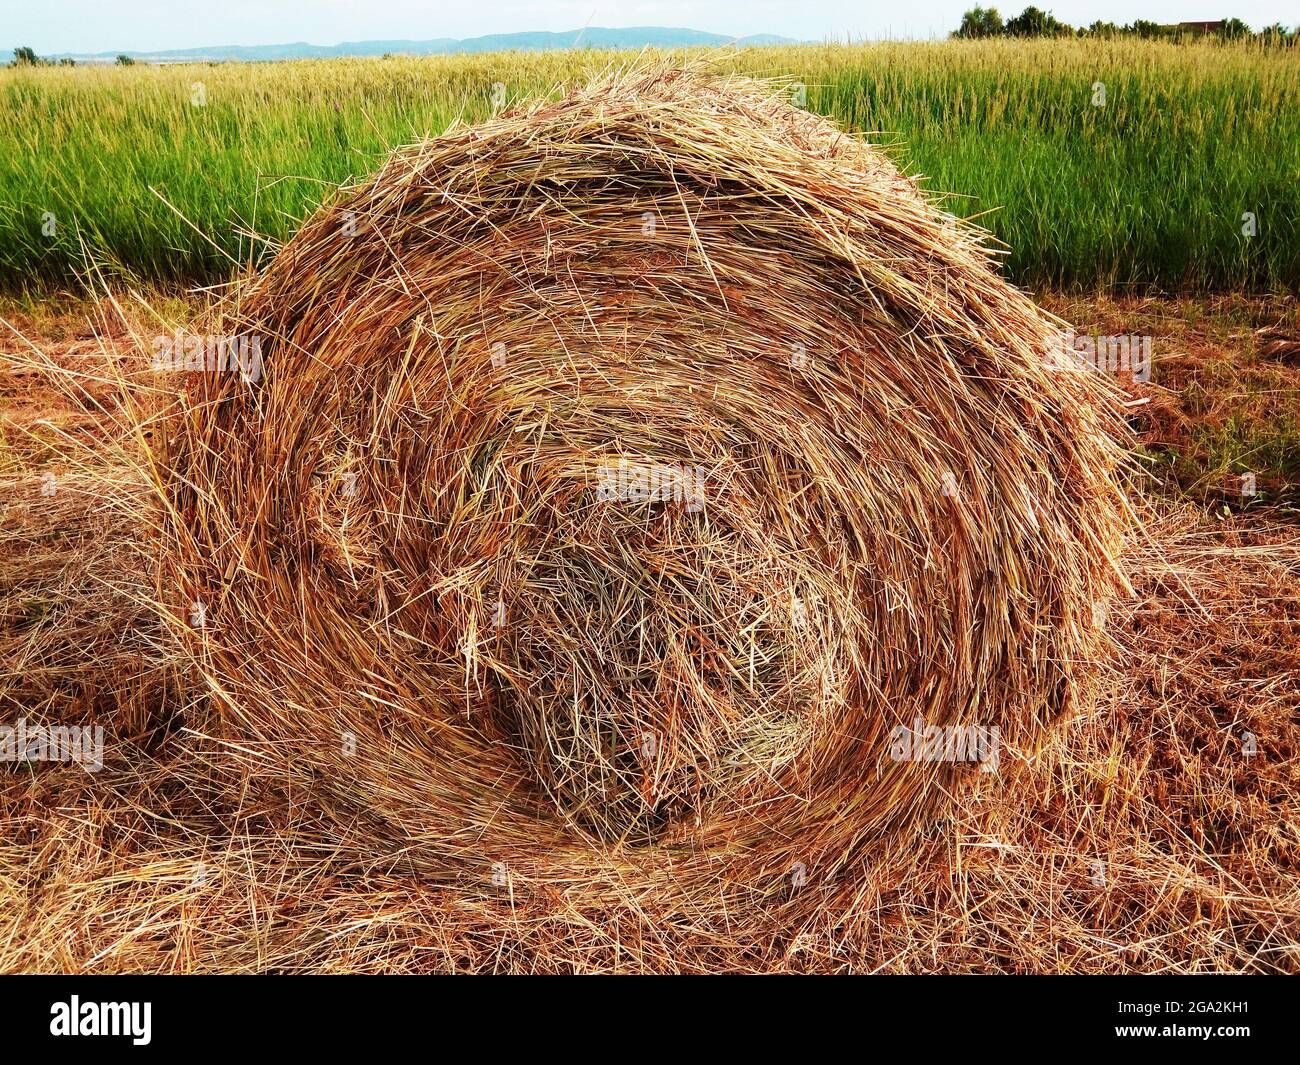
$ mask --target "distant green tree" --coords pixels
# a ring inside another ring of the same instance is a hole
[[[39,61],[34,51],[31,47],[17,47],[13,50],[15,66],[30,65],[36,65]]]
[[[1163,25],[1147,20],[1137,19],[1125,30],[1129,33],[1143,39],[1155,39],[1167,36],[1169,31]]]
[[[963,15],[961,24],[954,35],[960,38],[974,39],[1001,36],[1005,30],[1003,20],[996,8],[985,8],[978,6]]]
[[[59,58],[58,65],[73,67],[77,65],[75,59],[68,57]]]
[[[116,65],[122,65],[124,66],[135,65],[136,61],[134,58],[126,54],[119,54],[115,61]]]
[[[1031,5],[1023,10],[1021,14],[1006,21],[1005,31],[1007,36],[1025,38],[1059,36],[1073,33],[1072,28],[1055,18],[1051,14]]]
[[[1114,38],[1120,34],[1121,30],[1115,23],[1096,20],[1087,28],[1087,34],[1091,36],[1106,39]]]
[[[1227,39],[1240,39],[1252,35],[1249,26],[1243,21],[1237,18],[1232,18],[1224,21],[1218,31],[1219,35]]]

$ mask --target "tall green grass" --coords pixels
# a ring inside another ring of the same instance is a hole
[[[1009,248],[1004,268],[1021,285],[1063,289],[1139,285],[1171,290],[1293,290],[1300,286],[1300,56],[1259,46],[1065,40],[756,48],[710,58],[720,68],[793,78],[807,85],[807,106],[889,145],[903,168],[920,175],[954,213],[975,217]],[[493,82],[504,83],[511,102],[557,89],[632,56],[588,51],[178,67],[0,69],[0,286],[10,290],[66,284],[93,263],[119,275],[152,282],[219,280],[288,236],[334,185],[366,174],[390,148],[490,114]],[[1256,215],[1257,235],[1243,236],[1243,212]],[[1105,83],[1106,104],[1093,106],[1095,82]],[[41,231],[49,213],[56,224],[52,237]],[[196,83],[202,83],[203,106],[192,104]]]

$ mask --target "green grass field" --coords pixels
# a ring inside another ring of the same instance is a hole
[[[1064,40],[921,43],[755,49],[708,58],[720,68],[795,79],[807,85],[807,106],[883,143],[956,213],[975,217],[1010,248],[1005,269],[1025,287],[1088,290],[1134,285],[1173,291],[1291,291],[1300,286],[1300,50],[1234,45]],[[0,286],[12,292],[68,285],[92,263],[119,277],[152,283],[218,281],[286,237],[337,184],[364,176],[390,148],[490,114],[493,83],[503,83],[510,102],[550,93],[600,69],[635,59],[631,54],[570,52],[155,67],[0,69]],[[1245,212],[1255,215],[1255,235],[1243,235]],[[1096,107],[1098,81],[1104,85],[1105,104]]]

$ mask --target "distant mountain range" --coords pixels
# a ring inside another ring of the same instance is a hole
[[[527,32],[490,35],[465,39],[440,38],[431,40],[386,40],[350,42],[327,46],[299,42],[286,44],[247,46],[235,45],[147,52],[126,50],[87,54],[62,52],[45,58],[72,58],[82,63],[111,62],[121,53],[143,62],[160,63],[230,61],[267,61],[345,57],[380,56],[385,54],[434,55],[512,50],[539,51],[579,48],[632,49],[645,47],[748,46],[798,43],[791,39],[769,34],[735,37],[684,28],[638,27],[618,29],[590,27],[566,32]]]

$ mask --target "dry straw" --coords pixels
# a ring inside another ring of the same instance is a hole
[[[663,69],[607,76],[584,89],[394,153],[379,173],[318,214],[214,319],[210,332],[260,338],[262,374],[196,373],[187,379],[156,476],[166,507],[159,593],[221,712],[221,736],[249,770],[293,786],[293,802],[319,804],[338,827],[364,825],[380,860],[458,895],[467,922],[484,935],[507,934],[526,911],[549,928],[548,965],[563,959],[567,928],[613,927],[671,959],[674,943],[720,935],[737,944],[797,928],[850,921],[872,862],[934,816],[976,767],[891,756],[891,741],[915,723],[999,729],[1004,774],[1091,688],[1100,611],[1122,581],[1115,562],[1126,524],[1115,399],[1097,375],[1062,371],[1048,357],[1053,323],[996,273],[976,231],[940,211],[878,150],[793,106],[780,86]]]

